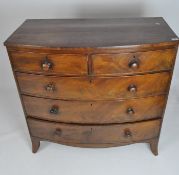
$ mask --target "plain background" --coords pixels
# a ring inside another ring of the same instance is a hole
[[[37,154],[31,154],[31,144],[21,106],[18,96],[7,54],[3,43],[7,38],[25,19],[34,18],[101,18],[124,17],[149,17],[162,16],[168,23],[179,37],[179,0],[100,0],[92,0],[88,1],[80,0],[64,0],[66,1],[57,0],[0,0],[0,90],[0,174],[5,175],[16,174],[20,175],[24,174],[29,175],[35,174],[52,175],[60,174],[67,175],[97,175],[101,174],[105,175],[129,174],[134,174],[156,175],[160,174],[165,175],[179,175],[179,90],[179,82],[177,78],[179,75],[179,60],[176,61],[175,71],[165,117],[162,130],[159,146],[159,156],[156,157],[152,155],[147,144],[137,144],[121,147],[102,149],[84,149],[65,146],[46,142],[42,142],[40,149]]]

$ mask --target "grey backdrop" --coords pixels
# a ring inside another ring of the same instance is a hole
[[[124,17],[149,17],[162,16],[168,23],[178,36],[179,34],[179,0],[92,0],[88,1],[80,0],[10,0],[0,0],[0,89],[0,174],[16,174],[20,175],[26,173],[26,175],[39,174],[69,174],[80,175],[85,173],[87,175],[96,174],[117,174],[121,173],[128,174],[161,174],[166,175],[170,174],[175,175],[179,175],[179,168],[178,164],[179,160],[179,136],[179,91],[179,82],[177,78],[179,75],[179,58],[177,59],[166,113],[159,146],[159,157],[154,157],[151,153],[146,144],[137,144],[119,148],[99,149],[83,149],[64,146],[55,144],[43,143],[38,153],[34,156],[31,152],[31,147],[27,129],[21,107],[5,47],[2,45],[5,40],[25,19],[34,18],[101,18]]]

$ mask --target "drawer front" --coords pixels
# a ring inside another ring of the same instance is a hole
[[[52,98],[59,99],[75,99],[86,100],[115,99],[119,99],[135,97],[149,96],[159,94],[163,94],[167,93],[170,80],[170,73],[166,72],[165,73],[149,74],[145,75],[131,76],[116,77],[108,78],[110,77],[98,78],[94,78],[90,80],[88,78],[78,77],[63,77],[51,76],[35,75],[19,73],[17,75],[18,82],[20,86],[21,93],[35,96]]]
[[[85,125],[65,124],[52,122],[42,121],[34,119],[28,119],[28,123],[30,131],[32,136],[38,137],[44,139],[51,140],[57,142],[73,143],[90,144],[94,144],[117,143],[128,143],[140,141],[149,139],[157,137],[159,133],[160,124],[161,120],[153,120],[144,122],[129,124],[124,124],[102,125]]]
[[[13,67],[15,71],[24,72],[36,73],[51,74],[71,75],[76,75],[87,74],[87,58],[85,55],[75,54],[62,54],[50,55],[31,53],[11,53],[11,56]]]
[[[92,101],[90,102],[74,101],[55,100],[32,97],[22,95],[25,107],[26,112],[28,116],[32,116],[36,118],[52,121],[68,123],[100,124],[109,123],[116,123],[131,122],[152,119],[162,117],[162,115],[165,103],[165,96],[160,96],[144,98],[128,100],[118,101]]]
[[[114,54],[100,54],[92,55],[93,69],[93,73],[97,75],[114,74],[131,73],[135,73],[150,72],[155,71],[168,70],[172,68],[175,58],[176,54],[176,50],[174,49],[168,49],[166,50],[151,51],[145,52],[128,53]]]

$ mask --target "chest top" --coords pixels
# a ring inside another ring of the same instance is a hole
[[[5,43],[6,46],[34,47],[55,48],[78,48],[109,47],[113,47],[134,45],[151,44],[155,44],[169,42],[178,42],[178,38],[175,34],[166,23],[163,18],[159,17],[155,18],[133,18],[111,19],[37,19],[27,20],[9,37]]]

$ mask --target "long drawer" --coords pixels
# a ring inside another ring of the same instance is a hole
[[[88,77],[68,77],[48,76],[27,74],[21,73],[17,73],[17,78],[20,88],[21,94],[27,94],[35,96],[45,97],[59,99],[78,99],[83,100],[118,99],[122,99],[127,98],[148,96],[167,93],[171,74],[168,72],[161,73],[151,74],[132,76],[110,77],[96,78],[89,79]]]
[[[94,144],[94,148],[96,143],[97,144],[111,144],[130,143],[134,142],[141,141],[157,137],[159,133],[160,125],[161,121],[159,119],[157,120],[153,120],[149,121],[130,124],[123,124],[101,125],[84,125],[66,124],[51,122],[44,121],[28,118],[28,123],[31,135],[43,139],[50,140],[55,142],[59,142],[73,144],[81,144],[85,146],[85,144]]]
[[[32,116],[36,118],[41,119],[52,121],[68,123],[73,123],[94,124],[115,123],[119,123],[139,121],[157,118],[162,117],[163,110],[165,105],[165,96],[159,96],[144,98],[116,101],[88,101],[90,102],[84,101],[85,102],[79,101],[74,101],[56,100],[39,98],[22,95],[26,112],[28,116]]]

